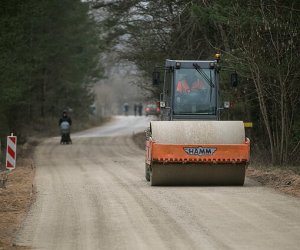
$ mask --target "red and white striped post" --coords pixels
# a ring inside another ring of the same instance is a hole
[[[6,169],[11,170],[15,168],[16,166],[16,153],[17,137],[12,134],[10,135],[12,136],[7,136],[7,143],[6,160]]]

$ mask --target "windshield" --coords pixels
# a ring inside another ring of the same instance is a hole
[[[186,69],[182,68],[180,69],[176,69],[175,73],[174,90],[174,114],[205,114],[212,115],[216,114],[216,98],[215,77],[214,70],[206,69]]]

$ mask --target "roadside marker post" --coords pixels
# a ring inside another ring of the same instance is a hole
[[[12,134],[10,135],[12,136],[7,136],[7,142],[6,159],[6,169],[11,170],[15,169],[16,165],[16,153],[17,137]]]

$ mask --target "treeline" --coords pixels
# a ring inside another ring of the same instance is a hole
[[[12,132],[22,135],[24,127],[32,127],[52,117],[57,120],[64,109],[72,109],[72,116],[84,118],[87,113],[89,105],[93,102],[93,95],[90,90],[91,85],[99,76],[100,72],[98,59],[100,45],[97,25],[90,12],[90,8],[88,4],[79,0],[42,0],[38,1],[32,0],[21,1],[17,0],[1,0],[0,5],[0,138]]]
[[[216,51],[222,52],[222,66],[236,70],[239,75],[240,83],[238,89],[233,91],[224,80],[222,87],[224,99],[232,101],[233,106],[228,112],[224,112],[223,119],[240,119],[253,122],[254,126],[251,132],[253,159],[276,165],[299,164],[300,160],[300,116],[299,112],[300,90],[300,64],[299,60],[300,52],[300,41],[299,37],[300,25],[300,2],[296,0],[268,0],[264,1],[258,0],[245,1],[241,0],[216,0],[212,1],[200,0],[171,0],[149,1],[145,0],[111,1],[94,1],[94,9],[103,9],[109,14],[102,23],[106,29],[106,43],[111,45],[112,50],[119,49],[120,56],[135,63],[149,80],[148,84],[141,83],[141,87],[149,88],[151,74],[154,66],[163,64],[165,58],[176,59],[210,59]]]

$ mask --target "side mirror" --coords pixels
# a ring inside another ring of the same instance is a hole
[[[160,81],[160,72],[158,71],[154,71],[152,75],[153,79],[152,77],[152,84],[155,85],[159,85]]]
[[[230,79],[231,77],[231,86],[233,87],[237,87],[238,83],[238,75],[235,71],[235,73],[232,73]]]
[[[165,108],[166,107],[166,103],[164,101],[160,101],[159,104],[160,109],[161,108]]]

